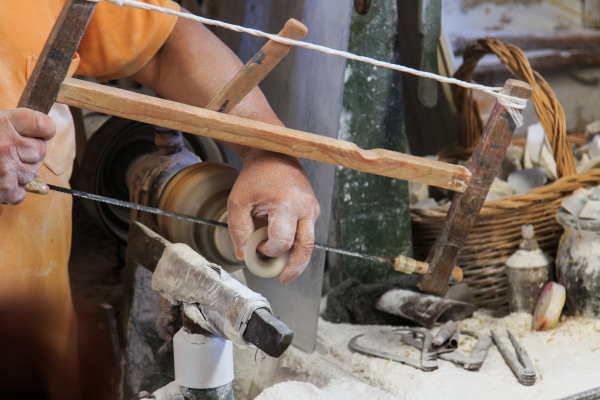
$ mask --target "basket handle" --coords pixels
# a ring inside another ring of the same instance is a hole
[[[532,101],[539,120],[550,142],[557,167],[558,178],[577,174],[574,158],[567,138],[566,121],[563,109],[546,80],[536,71],[532,69],[524,53],[518,47],[494,38],[483,38],[469,44],[463,54],[463,63],[453,77],[469,82],[480,59],[487,54],[495,54],[513,76],[530,84],[533,88]],[[483,129],[483,125],[478,107],[472,96],[472,90],[457,86],[453,88],[453,95],[455,104],[461,116],[462,131],[461,144],[465,147],[470,149],[474,148]]]

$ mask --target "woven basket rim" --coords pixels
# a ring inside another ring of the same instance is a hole
[[[480,215],[486,215],[486,213],[500,212],[504,212],[508,209],[517,209],[530,204],[534,201],[542,202],[554,199],[561,198],[561,193],[570,192],[577,188],[583,187],[582,182],[600,182],[600,168],[594,168],[580,174],[563,177],[549,184],[535,188],[524,194],[508,196],[504,198],[492,200],[484,202]],[[450,203],[441,206],[429,208],[423,208],[411,207],[410,212],[423,216],[430,216],[445,215],[449,209]]]
[[[531,85],[533,91],[531,99],[540,123],[541,123],[549,140],[557,166],[558,177],[562,177],[577,174],[573,155],[567,138],[566,121],[564,111],[554,92],[548,83],[539,72],[531,68],[527,57],[521,49],[516,46],[491,37],[486,37],[470,43],[465,49],[463,56],[463,63],[454,74],[455,78],[469,82],[478,63],[485,55],[492,54],[498,57],[508,71],[515,77]],[[483,127],[477,103],[473,97],[472,90],[459,86],[452,88],[454,102],[461,116],[462,131],[460,139],[463,146],[468,149],[474,147],[483,131]]]

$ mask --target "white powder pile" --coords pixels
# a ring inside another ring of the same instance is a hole
[[[314,400],[364,399],[375,400],[395,400],[395,397],[380,390],[361,383],[346,379],[341,378],[333,380],[326,386],[319,388],[310,383],[291,381],[280,383],[270,387],[263,391],[255,400],[272,400],[291,399]]]
[[[443,360],[438,360],[439,369],[426,372],[395,362],[352,352],[347,345],[350,339],[359,334],[365,334],[360,340],[361,345],[382,349],[406,356],[418,357],[418,351],[399,343],[399,336],[390,332],[395,327],[334,324],[320,319],[319,324],[317,350],[309,355],[291,346],[280,359],[269,359],[258,365],[254,364],[252,383],[254,395],[258,400],[311,399],[327,400],[334,399],[356,400],[373,399],[429,399],[462,400],[479,399],[494,400],[517,399],[556,400],[600,386],[600,320],[589,320],[572,317],[564,319],[555,329],[545,332],[535,332],[531,330],[532,317],[527,314],[512,314],[503,318],[495,318],[483,312],[476,312],[472,318],[458,322],[460,328],[489,334],[492,329],[512,351],[506,332],[508,328],[527,351],[536,369],[538,381],[532,386],[525,386],[519,383],[493,344],[490,348],[486,360],[479,371],[467,371]],[[460,351],[467,352],[473,348],[475,340],[461,334]]]

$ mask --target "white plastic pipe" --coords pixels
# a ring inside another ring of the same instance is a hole
[[[175,380],[180,386],[192,389],[208,389],[220,387],[232,382],[234,378],[233,353],[233,346],[231,341],[215,336],[207,336],[199,334],[192,334],[181,328],[175,335],[173,339],[174,351]]]

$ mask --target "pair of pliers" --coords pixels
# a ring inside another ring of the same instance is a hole
[[[528,386],[535,384],[536,380],[536,373],[532,362],[524,348],[520,344],[511,333],[511,332],[507,330],[508,337],[512,344],[515,350],[514,354],[508,350],[505,344],[503,344],[495,333],[491,330],[491,337],[505,361],[521,384]]]

